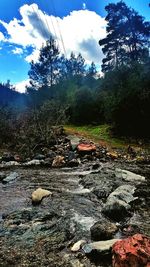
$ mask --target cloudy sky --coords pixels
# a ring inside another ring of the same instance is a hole
[[[105,18],[106,15],[104,7],[111,2],[115,3],[119,1],[115,0],[36,0],[0,0],[0,82],[5,82],[10,78],[12,84],[16,85],[17,89],[23,91],[28,81],[28,72],[31,60],[37,60],[41,45],[52,35],[56,38],[60,51],[68,56],[69,56],[72,50],[76,54],[81,53],[86,60],[87,64],[93,61],[100,66],[103,55],[98,44],[99,39],[105,37],[106,33],[105,29],[106,25]],[[132,7],[136,10],[148,20],[150,20],[150,15],[149,0],[125,0],[126,4]]]

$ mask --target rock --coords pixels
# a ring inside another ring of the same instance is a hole
[[[109,240],[109,239],[113,238],[113,236],[117,230],[118,229],[115,223],[112,223],[106,220],[105,221],[101,221],[97,222],[92,226],[90,230],[91,232],[91,239],[95,241],[105,240]]]
[[[42,164],[43,162],[44,164],[44,160],[33,159],[33,160],[27,162],[22,165],[27,166],[38,166]]]
[[[52,159],[56,157],[56,153],[53,151],[49,151],[46,155],[46,157]]]
[[[117,178],[121,178],[126,181],[133,182],[143,182],[145,181],[145,177],[134,173],[126,170],[121,170],[123,169],[116,168],[116,176]]]
[[[14,166],[18,166],[21,164],[16,161],[7,161],[9,162],[4,162],[0,164],[1,169],[2,168]]]
[[[4,153],[2,157],[2,161],[7,161],[5,162],[14,161],[14,157],[11,153],[7,152],[9,153]]]
[[[52,163],[52,167],[61,167],[65,164],[64,157],[62,156],[56,156],[53,161]]]
[[[15,154],[14,157],[15,161],[20,162],[21,161],[21,157],[17,154]]]
[[[92,169],[95,170],[99,169],[100,168],[100,164],[99,163],[95,163],[92,165]]]
[[[45,159],[45,155],[41,154],[36,154],[38,155],[35,155],[34,159],[37,160],[44,160]]]
[[[47,197],[51,195],[52,193],[50,191],[40,188],[39,188],[33,192],[32,195],[32,202],[35,204],[37,204],[41,202],[44,197]]]
[[[7,175],[3,172],[0,172],[0,181],[2,181],[6,176]]]
[[[68,138],[70,141],[70,143],[72,150],[75,150],[80,142],[80,138],[79,138],[75,136],[69,135]]]
[[[84,143],[80,143],[79,145],[78,143],[77,150],[80,152],[85,152],[83,153],[90,152],[96,151],[96,145],[91,143],[89,144]]]
[[[87,254],[91,253],[91,252],[96,250],[97,252],[102,253],[110,252],[110,251],[112,247],[119,239],[110,239],[112,240],[100,241],[87,244],[82,247],[83,251]]]
[[[43,165],[49,167],[51,167],[53,159],[49,158],[45,158]]]
[[[67,163],[67,166],[70,167],[77,167],[79,165],[79,161],[77,159],[73,159]]]
[[[107,152],[106,155],[112,159],[117,159],[118,157],[118,156],[117,152],[111,151],[113,152]]]
[[[77,242],[72,246],[71,250],[72,252],[76,252],[80,250],[82,246],[83,245],[87,242],[85,240],[81,240]]]
[[[112,263],[113,261],[113,267],[130,267],[128,266],[137,267],[149,267],[150,265],[150,238],[149,238],[146,236],[140,234],[136,234],[133,236],[131,236],[126,239],[125,239],[118,241],[114,244],[112,248],[113,258]]]
[[[6,183],[10,182],[14,180],[18,177],[18,173],[14,172],[13,172],[8,175],[10,176],[8,176],[5,178],[4,178],[2,182],[5,183]]]
[[[129,209],[130,211],[131,207],[130,203],[136,199],[137,199],[137,197],[133,197],[133,195],[135,191],[136,188],[134,186],[128,185],[124,185],[117,188],[117,189],[108,196],[106,203],[103,208],[102,211],[105,215],[114,220],[119,221],[129,214]]]
[[[131,155],[131,157],[136,157],[136,152],[134,148],[129,145],[127,149],[127,153]]]
[[[107,188],[103,187],[103,188],[99,186],[98,186],[94,188],[93,187],[92,193],[94,193],[96,195],[98,199],[107,198],[110,193],[112,189],[111,185],[110,188]]]
[[[71,151],[69,151],[68,156],[68,161],[70,161],[76,159],[76,157],[75,152]]]
[[[85,267],[85,265],[81,263],[78,259],[70,259],[69,264],[70,265],[72,266],[70,267]]]

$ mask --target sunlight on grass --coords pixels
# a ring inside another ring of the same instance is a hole
[[[64,127],[66,131],[66,132],[74,134],[78,134],[91,139],[95,141],[96,142],[102,141],[106,142],[109,145],[115,147],[122,147],[126,145],[125,141],[122,140],[118,138],[115,138],[111,133],[111,129],[110,125],[106,124],[98,126],[81,126],[67,125]]]

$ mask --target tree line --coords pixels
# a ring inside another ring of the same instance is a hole
[[[73,52],[68,59],[60,53],[55,40],[51,37],[41,48],[39,58],[37,62],[32,61],[30,65],[29,76],[30,84],[27,88],[26,93],[22,95],[18,93],[8,84],[0,84],[0,95],[1,117],[5,109],[9,109],[13,107],[17,110],[17,122],[19,115],[25,121],[31,121],[35,123],[38,134],[36,138],[41,137],[47,124],[52,125],[56,123],[66,122],[81,125],[89,124],[94,125],[108,123],[112,125],[113,131],[119,135],[139,137],[150,137],[149,121],[150,107],[150,58],[149,54],[150,28],[150,23],[148,22],[133,9],[129,7],[122,1],[115,4],[110,4],[106,6],[107,16],[106,15],[107,26],[106,30],[107,34],[105,38],[100,40],[99,43],[104,54],[102,65],[103,74],[101,78],[93,61],[90,66],[85,64],[85,61],[81,54],[75,55]]]

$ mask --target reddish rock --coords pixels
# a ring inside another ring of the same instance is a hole
[[[89,152],[96,151],[96,145],[94,144],[86,144],[82,143],[77,146],[77,150],[80,152]]]
[[[112,248],[113,257],[112,262],[113,260],[113,267],[130,267],[128,266],[137,267],[150,267],[150,238],[149,238],[146,236],[139,234],[135,234],[135,235],[122,240],[115,243]]]

